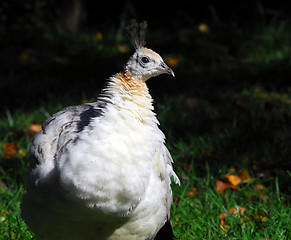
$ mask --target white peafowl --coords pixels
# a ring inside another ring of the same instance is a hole
[[[171,178],[173,178],[176,184],[181,184],[172,167],[173,161],[169,152],[165,145],[165,137],[163,133],[158,127],[159,123],[155,115],[151,97],[145,82],[150,78],[165,73],[174,75],[173,71],[166,65],[160,55],[150,49],[144,47],[144,41],[146,22],[139,24],[134,20],[127,28],[136,51],[126,64],[123,71],[112,76],[96,102],[75,106],[67,107],[47,119],[43,125],[42,129],[34,138],[30,147],[31,159],[31,166],[28,177],[26,191],[21,205],[23,218],[39,240],[158,240],[169,240],[174,238],[169,218],[172,201]]]

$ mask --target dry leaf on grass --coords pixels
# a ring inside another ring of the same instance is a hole
[[[187,196],[194,196],[192,195],[197,194],[197,189],[194,187],[193,187],[188,191]]]
[[[236,186],[242,182],[240,181],[242,181],[240,177],[235,175],[224,175],[223,177],[227,179],[229,182],[235,186]]]
[[[265,195],[263,192],[264,188],[265,189],[263,185],[261,184],[256,184],[254,188],[254,189],[262,200],[268,200],[269,198],[269,196]]]
[[[244,215],[245,209],[244,207],[238,206],[236,207],[232,207],[228,209],[228,211],[229,213],[234,215],[237,216],[238,216],[238,213],[240,213],[240,215]]]
[[[225,175],[222,177],[224,177],[226,181],[218,180],[216,182],[216,189],[219,194],[220,194],[226,189],[230,188],[235,189],[240,189],[237,186],[241,181],[240,177],[239,177],[235,175]]]
[[[19,150],[19,145],[14,143],[3,143],[3,146],[5,150],[4,154],[4,158],[9,159],[15,157],[15,153],[16,155],[18,148]]]
[[[263,211],[260,211],[258,215],[246,215],[245,212],[246,209],[244,207],[240,206],[235,206],[237,207],[231,207],[225,211],[219,214],[220,222],[220,227],[221,227],[223,231],[225,231],[230,228],[230,224],[232,220],[233,222],[233,217],[239,217],[240,222],[245,224],[240,226],[243,228],[248,225],[250,221],[257,222],[264,222],[268,221],[268,218],[272,215]]]
[[[238,216],[243,216],[245,211],[245,208],[240,206],[235,206],[237,207],[232,207],[227,210],[227,212],[223,211],[225,212],[220,213],[219,218],[220,216],[220,227],[224,230],[228,229],[229,228],[229,224],[226,224],[232,219],[227,219],[228,216],[233,216],[238,217]],[[241,217],[240,220],[242,222],[243,222],[243,218]]]
[[[264,210],[259,210],[257,214],[258,215],[248,215],[248,219],[254,222],[267,222],[270,217],[272,217],[272,215]]]
[[[227,171],[232,174],[224,174],[222,180],[217,180],[216,183],[216,189],[219,194],[221,194],[225,189],[229,188],[236,189],[240,190],[241,189],[237,186],[241,183],[252,179],[247,170],[246,169],[242,169],[239,171],[239,175],[233,175],[237,173],[236,172],[235,168],[232,167]]]
[[[216,183],[216,189],[219,194],[221,194],[225,189],[230,188],[236,188],[235,186],[230,183],[219,180],[217,180]]]
[[[42,126],[39,124],[31,124],[29,130],[35,133],[36,133],[42,130]]]
[[[2,145],[4,148],[5,149],[3,158],[6,159],[16,158],[20,156],[25,157],[27,155],[27,151],[24,149],[20,149],[18,144],[12,143],[2,143]]]

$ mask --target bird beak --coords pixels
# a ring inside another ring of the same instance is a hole
[[[172,69],[169,67],[163,62],[160,64],[159,70],[160,68],[161,72],[168,74],[171,74],[174,78],[175,76],[175,75]]]

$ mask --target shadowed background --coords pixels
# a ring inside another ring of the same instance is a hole
[[[25,180],[25,171],[27,167],[29,143],[36,131],[31,126],[39,126],[51,114],[66,106],[79,104],[95,100],[108,77],[120,71],[134,50],[124,32],[124,27],[133,18],[148,22],[146,46],[158,52],[169,66],[174,70],[176,77],[162,76],[148,80],[148,84],[161,127],[167,137],[167,142],[178,169],[178,174],[184,182],[182,189],[176,189],[179,204],[186,204],[182,196],[189,194],[193,186],[197,187],[197,181],[203,186],[203,181],[209,181],[204,189],[211,189],[215,184],[215,180],[234,169],[238,175],[239,170],[247,171],[252,178],[262,180],[274,193],[277,186],[287,197],[283,202],[288,207],[290,202],[291,128],[291,48],[290,1],[173,1],[106,1],[64,0],[60,1],[30,0],[20,2],[15,0],[1,0],[0,5],[0,165],[1,174],[0,190],[10,188],[12,197]],[[195,182],[191,186],[186,185],[189,178]],[[23,188],[15,198],[19,201]],[[177,216],[182,216],[177,206]],[[207,205],[203,211],[206,218]],[[175,217],[174,224],[179,225]]]

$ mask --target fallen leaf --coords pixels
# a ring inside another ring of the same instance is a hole
[[[245,209],[246,208],[239,206],[235,206],[237,207],[232,207],[228,209],[228,211],[229,213],[234,215],[237,216],[238,216],[238,213],[240,213],[240,215],[244,215]]]
[[[263,216],[260,215],[256,217],[262,222],[266,222],[267,220],[267,218]]]
[[[9,159],[15,157],[15,155],[18,149],[19,149],[19,145],[14,143],[3,143],[4,149],[5,147],[4,158]]]
[[[263,185],[261,184],[256,184],[254,188],[254,189],[262,200],[268,200],[269,198],[269,196],[265,195],[262,191],[265,189]]]
[[[227,221],[226,217],[231,215],[237,217],[237,216],[243,216],[245,211],[245,208],[240,206],[235,206],[237,207],[232,207],[227,210],[228,213],[224,212],[220,213],[219,217],[220,219],[220,226],[225,232],[229,227],[229,225],[227,223],[226,225]],[[241,217],[240,220],[242,222],[243,222],[243,218]]]
[[[228,216],[227,215],[225,212],[221,212],[223,213],[220,213],[219,218],[220,216],[220,226],[224,232],[225,231],[230,227],[227,223],[226,225],[226,220],[224,219]]]
[[[250,215],[248,216],[250,220],[254,221],[255,223],[256,221],[259,222],[257,221],[261,222],[265,222],[269,220],[267,219],[273,215],[266,213],[263,211],[262,211],[258,214],[260,215],[253,216],[255,215]]]
[[[193,196],[197,191],[198,190],[194,187],[193,187],[188,191],[187,196]]]
[[[30,129],[31,131],[36,133],[42,130],[42,126],[39,124],[34,124],[30,125],[29,131]]]
[[[216,189],[219,194],[221,194],[225,189],[230,188],[234,189],[237,187],[233,185],[233,184],[219,180],[217,180],[216,183]]]
[[[258,191],[258,193],[259,197],[263,200],[268,200],[269,198],[270,197],[266,195],[260,191]]]
[[[224,177],[232,184],[235,186],[237,186],[242,181],[240,177],[235,175],[227,175],[227,174],[222,177]]]
[[[224,219],[221,219],[220,222],[220,226],[222,229],[222,230],[226,231],[230,226],[227,224],[226,224]]]
[[[220,226],[223,231],[225,231],[230,227],[228,226],[230,225],[226,224],[226,220],[225,219],[227,216],[226,212],[223,212],[219,214],[220,222]]]
[[[227,216],[226,212],[222,212],[222,214],[221,212],[219,216],[221,218],[219,219],[223,219],[227,217]]]

